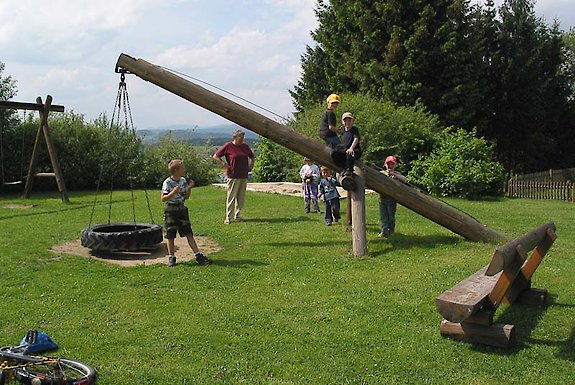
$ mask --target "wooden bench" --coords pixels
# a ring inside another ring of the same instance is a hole
[[[493,317],[501,302],[508,304],[519,303],[535,305],[542,305],[547,303],[547,290],[531,288],[531,277],[556,239],[556,228],[553,222],[548,222],[526,234],[496,249],[490,264],[446,291],[436,298],[436,306],[439,312],[444,318],[439,328],[442,336],[464,341],[500,347],[511,347],[515,341],[514,325],[493,324]],[[529,257],[526,253],[535,249]]]

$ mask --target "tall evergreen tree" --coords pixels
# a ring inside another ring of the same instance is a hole
[[[490,124],[497,146],[499,157],[508,170],[519,172],[533,171],[556,166],[557,158],[550,156],[558,151],[562,144],[557,141],[564,111],[568,108],[567,103],[568,85],[560,73],[563,60],[561,37],[557,26],[550,30],[535,14],[532,0],[506,0],[500,8],[500,18],[497,49],[490,59],[490,71],[494,76],[497,88],[492,91],[495,96]]]
[[[572,107],[575,85],[575,53],[564,48],[564,41],[569,42],[570,35],[562,35],[557,24],[548,28],[541,19],[534,15],[534,0],[507,0],[497,9],[493,0],[486,0],[484,5],[471,6],[469,0],[332,0],[328,3],[320,0],[316,12],[320,25],[313,34],[317,47],[308,49],[302,57],[303,76],[291,95],[300,110],[315,104],[331,92],[360,92],[401,105],[423,104],[432,112],[438,114],[443,124],[460,126],[470,131],[476,126],[478,134],[495,143],[499,159],[509,171],[522,172],[565,164],[574,148]]]
[[[318,92],[326,89],[350,92],[362,92],[393,101],[401,105],[412,105],[421,100],[431,111],[439,114],[446,123],[470,127],[474,125],[475,113],[474,107],[477,103],[477,72],[473,67],[477,65],[477,59],[471,57],[469,10],[469,0],[434,0],[425,2],[417,1],[380,0],[374,1],[362,0],[352,1],[332,0],[328,5],[320,0],[316,12],[320,25],[313,35],[318,45],[316,49],[308,48],[302,59],[303,75],[292,94],[295,104],[300,110],[323,99],[326,95]],[[310,79],[323,79],[323,87],[310,87],[310,91],[305,91]]]

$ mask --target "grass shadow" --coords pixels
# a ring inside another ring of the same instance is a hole
[[[16,218],[31,217],[61,213],[72,211],[80,210],[93,207],[94,204],[83,204],[71,202],[72,203],[67,203],[61,208],[52,210],[40,211],[36,211],[33,209],[39,207],[36,205],[30,209],[30,212],[24,212],[21,210],[17,210],[18,212],[14,214],[4,216],[0,216],[0,221],[8,220]],[[98,206],[107,206],[110,204],[107,202],[100,202],[95,205]],[[119,200],[115,200],[114,203],[126,202],[131,201],[128,199],[123,199]],[[86,217],[89,219],[89,216]]]
[[[502,324],[510,324],[515,325],[515,329],[516,345],[508,349],[499,348],[476,344],[472,344],[472,350],[491,353],[503,356],[512,356],[522,351],[532,345],[537,345],[558,346],[559,350],[556,355],[559,358],[571,361],[575,361],[575,325],[568,340],[558,341],[532,338],[530,336],[537,326],[540,319],[549,307],[560,306],[575,307],[575,305],[558,304],[554,302],[555,296],[548,294],[548,303],[545,305],[535,305],[535,306],[516,304],[507,307],[495,321],[495,323]]]
[[[314,247],[325,247],[325,244],[320,241],[310,242],[304,242],[294,241],[292,242],[278,242],[264,243],[267,245],[277,247],[307,247],[305,248]],[[340,241],[330,241],[330,245],[349,245],[351,242],[351,240],[344,240]]]
[[[295,218],[293,217],[279,217],[261,218],[245,219],[245,222],[252,223],[286,223],[306,221],[315,221],[311,213],[310,216],[300,216]]]
[[[427,248],[442,245],[456,245],[463,241],[461,237],[446,235],[420,235],[396,233],[391,236],[386,238],[377,238],[385,243],[386,248],[376,254],[385,254],[397,251],[398,250],[403,250],[416,247]]]
[[[527,337],[526,340],[527,343],[532,344],[550,346],[554,346],[559,348],[558,352],[554,355],[558,358],[570,361],[575,362],[575,325],[574,325],[569,336],[566,340],[554,340],[535,338]],[[563,307],[571,309],[575,308],[575,304],[568,304],[556,303],[550,300],[549,307]]]
[[[244,268],[254,266],[266,266],[270,264],[264,262],[251,260],[229,260],[213,259],[210,266],[215,266],[237,268]],[[195,263],[192,259],[191,261],[182,262],[181,264],[187,266],[194,266],[203,267]]]

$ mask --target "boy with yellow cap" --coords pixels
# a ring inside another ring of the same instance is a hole
[[[319,127],[319,134],[320,138],[324,140],[325,144],[329,146],[330,148],[335,149],[341,142],[338,136],[341,132],[336,125],[337,125],[337,119],[335,114],[335,110],[341,102],[339,95],[335,94],[330,94],[327,99],[327,109],[322,116]]]

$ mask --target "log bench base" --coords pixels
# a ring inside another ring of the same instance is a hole
[[[481,325],[468,322],[454,323],[443,319],[440,326],[440,332],[442,336],[461,341],[486,345],[504,348],[509,348],[515,344],[515,326],[504,324]]]

